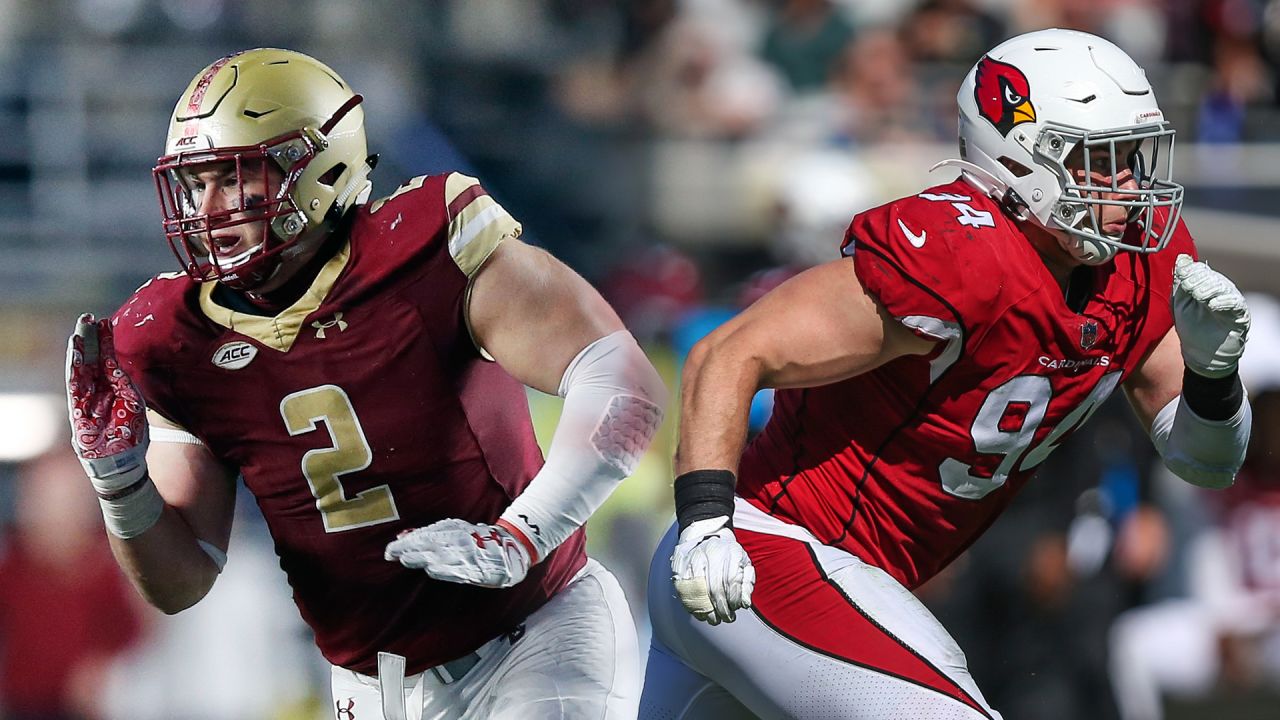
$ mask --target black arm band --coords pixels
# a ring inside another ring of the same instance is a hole
[[[1182,388],[1182,396],[1188,407],[1198,416],[1209,421],[1225,421],[1231,419],[1239,410],[1244,400],[1244,390],[1237,371],[1223,378],[1209,378],[1198,374],[1185,367]]]
[[[730,517],[730,528],[734,507],[734,500],[736,480],[734,473],[728,470],[695,470],[683,474],[675,479],[674,488],[676,511],[678,526],[681,532],[695,521],[724,516]]]

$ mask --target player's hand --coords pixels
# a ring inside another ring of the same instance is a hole
[[[1250,315],[1242,293],[1228,278],[1210,268],[1207,263],[1192,260],[1190,256],[1182,254],[1176,258],[1172,296],[1172,310],[1185,364],[1194,372],[1209,378],[1227,377],[1235,370],[1245,347],[1250,321]]]
[[[112,495],[125,491],[146,475],[145,457],[148,445],[148,428],[145,404],[141,394],[120,366],[115,353],[110,319],[96,320],[90,313],[79,316],[68,344],[66,370],[68,405],[72,434],[72,445],[99,495],[109,499]]]
[[[755,581],[755,570],[743,547],[739,544],[730,527],[728,516],[698,520],[690,524],[680,535],[671,560],[674,585],[680,601],[693,616],[712,625],[736,620],[736,610],[749,608]]]
[[[422,569],[437,580],[495,588],[512,587],[524,579],[531,565],[529,553],[520,541],[507,529],[497,525],[475,524],[459,519],[445,519],[425,527],[407,531],[386,546],[384,556],[387,561],[398,561],[407,568]]]

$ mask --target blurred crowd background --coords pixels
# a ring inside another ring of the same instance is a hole
[[[374,194],[387,194],[408,177],[457,169],[473,174],[525,225],[526,236],[569,262],[605,292],[675,388],[682,354],[702,335],[799,269],[834,257],[852,214],[953,177],[927,174],[934,162],[955,155],[955,89],[984,50],[1016,32],[1054,26],[1088,30],[1111,38],[1147,68],[1166,115],[1178,126],[1176,177],[1188,187],[1186,218],[1205,258],[1252,293],[1255,323],[1244,372],[1255,403],[1254,439],[1246,470],[1232,490],[1214,495],[1169,478],[1118,397],[1049,460],[1012,509],[967,554],[919,593],[958,639],[987,698],[1010,719],[1280,718],[1280,310],[1267,293],[1280,293],[1280,248],[1274,240],[1280,183],[1280,0],[274,0],[0,0],[0,718],[12,720],[80,718],[305,719],[327,717],[327,669],[298,618],[253,500],[243,492],[228,567],[205,602],[173,618],[144,607],[114,570],[91,492],[68,448],[61,384],[65,337],[79,311],[110,313],[148,276],[177,268],[163,241],[150,167],[160,152],[172,103],[197,70],[229,51],[264,45],[301,49],[331,65],[364,95],[371,149],[381,154]],[[674,417],[640,468],[590,524],[590,550],[620,576],[646,640],[643,584],[650,551],[671,520],[670,473]],[[549,438],[559,409],[556,399],[529,393],[540,437]],[[753,411],[754,428],[768,418],[769,397],[762,393]]]

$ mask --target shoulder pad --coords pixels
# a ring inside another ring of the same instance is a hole
[[[183,272],[166,272],[157,275],[143,283],[113,315],[113,325],[116,329],[117,343],[122,334],[128,336],[135,334],[132,329],[148,327],[145,333],[150,333],[152,329],[147,326],[169,326],[176,309],[184,306],[184,297],[195,289],[196,284]]]
[[[476,178],[455,172],[436,176],[422,176],[411,179],[389,196],[371,203],[368,212],[374,227],[386,233],[394,232],[398,229],[430,242],[443,227],[450,256],[459,269],[468,277],[473,276],[505,237],[519,237],[522,226],[484,190]]]
[[[948,322],[959,322],[998,301],[1003,287],[1002,276],[1010,260],[1001,249],[1009,247],[1011,225],[992,201],[966,184],[955,181],[856,215],[846,234],[842,252],[854,258],[855,269],[865,288],[896,318],[925,316]]]

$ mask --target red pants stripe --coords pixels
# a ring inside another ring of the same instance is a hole
[[[738,529],[734,533],[754,562],[757,574],[756,590],[753,595],[753,610],[762,621],[783,636],[818,653],[892,676],[952,697],[990,718],[985,708],[947,675],[888,631],[854,603],[837,584],[831,580],[808,544],[790,538]]]

